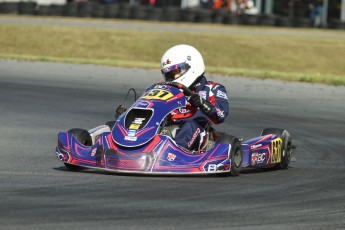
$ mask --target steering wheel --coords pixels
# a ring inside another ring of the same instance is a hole
[[[180,83],[172,82],[161,82],[159,83],[154,84],[157,85],[168,85],[182,90],[184,94],[184,95],[189,96],[191,96],[193,93],[189,88]]]

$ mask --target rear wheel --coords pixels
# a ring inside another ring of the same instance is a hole
[[[224,136],[220,136],[216,141],[216,143],[229,144],[231,145],[230,154],[229,159],[230,157],[231,163],[231,165],[229,174],[232,176],[238,176],[242,168],[243,155],[241,141],[240,143],[239,139],[233,136],[229,135],[222,135]]]
[[[278,169],[287,169],[289,165],[291,159],[292,151],[292,141],[290,135],[287,130],[283,129],[275,128],[267,128],[263,130],[261,134],[262,136],[272,134],[278,135],[277,136],[282,139],[281,156],[281,161],[277,166]]]

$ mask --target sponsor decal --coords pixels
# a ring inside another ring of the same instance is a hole
[[[192,137],[192,138],[188,143],[188,147],[191,147],[195,140],[197,138],[201,131],[199,128],[197,128]]]
[[[206,99],[207,95],[206,97],[207,93],[206,91],[199,91],[199,93],[198,93],[201,98],[205,100],[206,100]]]
[[[136,141],[137,139],[136,135],[137,131],[135,130],[129,130],[127,136],[126,135],[124,139],[130,141]]]
[[[127,136],[123,139],[130,141],[136,141],[137,139],[137,137],[133,137]]]
[[[224,118],[225,117],[224,113],[225,112],[221,110],[217,108],[216,107],[216,112],[219,117]]]
[[[189,109],[183,108],[179,108],[179,112],[182,114],[188,113],[191,111]]]
[[[250,146],[251,151],[253,149],[254,149],[258,148],[262,146],[262,144],[258,144],[256,145],[254,144]]]
[[[165,85],[157,85],[153,88],[156,89],[169,89],[169,86]]]
[[[251,161],[252,165],[261,164],[265,161],[266,155],[266,153],[254,153],[253,152]]]
[[[131,137],[135,137],[136,135],[136,130],[129,130],[127,136]]]
[[[166,61],[162,63],[162,66],[169,65],[167,64],[171,64],[171,62],[168,58]]]
[[[150,103],[146,101],[142,101],[136,106],[143,108],[147,108],[148,107]]]
[[[217,171],[217,165],[215,164],[209,164],[208,167],[207,171],[209,172],[213,172]]]
[[[93,149],[91,152],[91,156],[94,157],[96,155],[97,149],[98,148]]]
[[[141,124],[131,124],[129,128],[131,129],[135,129],[135,130],[139,129],[140,125]]]
[[[135,119],[133,123],[133,124],[137,124],[141,125],[145,119],[146,118],[135,118]]]
[[[217,90],[216,97],[222,98],[228,100],[228,98],[225,92],[221,91],[222,90]]]
[[[197,87],[201,85],[201,83],[198,83],[194,86]]]
[[[167,161],[174,161],[176,157],[176,155],[171,153],[168,153],[167,159],[169,160]]]
[[[129,128],[130,130],[128,131],[134,130],[134,131],[139,129],[141,124],[142,124],[145,119],[146,118],[135,118],[135,119],[132,123]]]

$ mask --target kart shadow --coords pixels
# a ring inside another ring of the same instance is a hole
[[[53,168],[54,170],[72,173],[85,173],[102,175],[121,176],[142,177],[191,177],[210,178],[215,177],[213,178],[226,177],[233,177],[226,173],[218,174],[187,174],[183,175],[171,174],[151,174],[129,173],[123,173],[110,171],[93,169],[85,168],[86,169],[73,170],[69,169],[64,166],[59,166],[61,167],[57,167]],[[270,172],[279,171],[279,169],[273,168],[244,168],[240,173],[241,176],[241,174],[246,175],[262,173],[266,173]],[[289,166],[289,168],[294,168],[290,166]]]
[[[76,170],[67,169],[64,165],[59,167],[55,167],[52,169],[59,171],[71,173],[85,173],[103,175],[120,176],[141,177],[195,177],[206,178],[210,178],[215,177],[213,178],[226,177],[232,177],[226,173],[218,174],[186,174],[182,175],[172,174],[149,174],[131,173],[127,173],[108,171],[104,170],[90,169],[88,168]]]
[[[242,174],[251,174],[266,173],[271,172],[280,171],[280,169],[274,168],[245,168],[239,173]],[[290,166],[289,166],[288,168],[294,168]]]

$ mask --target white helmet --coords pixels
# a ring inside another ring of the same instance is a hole
[[[198,50],[193,47],[189,45],[185,45],[177,45],[172,47],[165,52],[161,59],[161,71],[166,81],[171,81],[183,84],[187,87],[190,87],[200,76],[204,74],[205,70],[205,66],[203,58]],[[182,75],[175,79],[175,74],[180,74]]]

